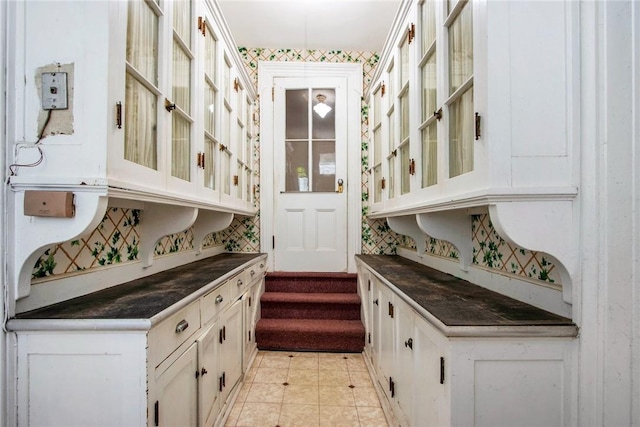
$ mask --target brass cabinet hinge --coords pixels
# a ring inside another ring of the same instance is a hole
[[[271,90],[272,97],[272,101],[276,100],[275,99],[275,87],[272,87],[272,92]]]
[[[198,17],[198,30],[203,34],[201,35],[206,36],[206,21],[202,16]]]
[[[409,174],[411,175],[415,175],[415,158],[414,160],[413,158],[409,160]]]
[[[383,178],[381,180],[381,188],[383,191],[386,187],[386,180],[387,179]]]
[[[475,114],[475,140],[477,140],[480,138],[481,134],[481,117],[477,111]]]
[[[412,44],[411,43],[415,37],[415,27],[414,23],[411,23],[408,29],[408,44]]]
[[[233,184],[234,186],[238,186],[239,179],[238,175],[234,175],[233,178]]]
[[[236,92],[238,92],[240,87],[240,84],[238,78],[234,78],[233,87]]]
[[[381,89],[381,96],[384,97],[386,90],[386,86],[384,82],[382,82]]]

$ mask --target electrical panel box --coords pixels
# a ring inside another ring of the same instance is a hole
[[[75,213],[74,196],[72,192],[31,191],[25,191],[24,202],[24,215],[30,216],[53,217],[58,217],[69,218],[74,217]]]
[[[42,73],[42,108],[46,110],[68,109],[67,72],[48,72],[46,73]]]

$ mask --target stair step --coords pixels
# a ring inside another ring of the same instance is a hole
[[[258,321],[255,332],[258,348],[262,350],[302,350],[348,352],[361,352],[364,346],[365,338],[365,330],[361,320],[331,320],[309,319],[271,319],[263,318]]]
[[[268,272],[265,278],[265,292],[299,292],[322,293],[357,293],[357,275],[352,273],[335,273],[313,272],[308,273],[290,272]]]
[[[261,298],[261,316],[264,318],[276,318],[280,319],[284,318],[299,319],[328,319],[357,320],[361,319],[361,309],[360,298],[357,294],[335,293],[299,293],[277,292],[265,292]]]

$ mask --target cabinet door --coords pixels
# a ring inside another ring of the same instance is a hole
[[[216,333],[219,324],[215,323],[198,339],[199,384],[198,382],[199,414],[199,425],[202,427],[208,427],[212,426],[218,414],[219,402],[219,395],[218,384],[216,376],[218,360],[218,337]]]
[[[394,371],[392,374],[395,383],[394,390],[395,391],[393,400],[403,415],[410,420],[414,409],[414,389],[417,384],[415,377],[418,373],[414,371],[414,314],[412,309],[402,301],[396,298],[395,315],[397,319],[397,327],[395,343],[396,360],[393,366]],[[410,423],[412,426],[417,424]]]
[[[242,301],[240,298],[235,301],[223,315],[220,325],[219,341],[221,341],[220,348],[220,376],[222,380],[222,392],[221,401],[224,402],[236,383],[239,379],[242,373],[243,335]]]
[[[381,284],[379,288],[380,333],[379,338],[379,354],[378,367],[380,372],[385,379],[386,387],[382,387],[391,399],[393,394],[393,378],[394,350],[395,344],[394,340],[395,310],[393,295],[389,288]]]
[[[413,380],[415,384],[413,392],[413,411],[411,415],[412,425],[420,424],[437,426],[444,425],[450,425],[449,412],[450,403],[448,397],[449,385],[444,376],[444,365],[440,363],[442,357],[444,360],[446,344],[444,337],[431,325],[414,313],[413,351]]]
[[[197,412],[198,404],[198,386],[196,376],[198,369],[198,353],[197,344],[193,343],[177,360],[157,375],[156,382],[158,399],[155,404],[154,417],[150,417],[150,425],[163,426],[197,426],[198,422]]]

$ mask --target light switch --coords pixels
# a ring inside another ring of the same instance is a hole
[[[67,72],[48,72],[46,73],[42,73],[42,108],[46,110],[68,109],[67,89]]]

